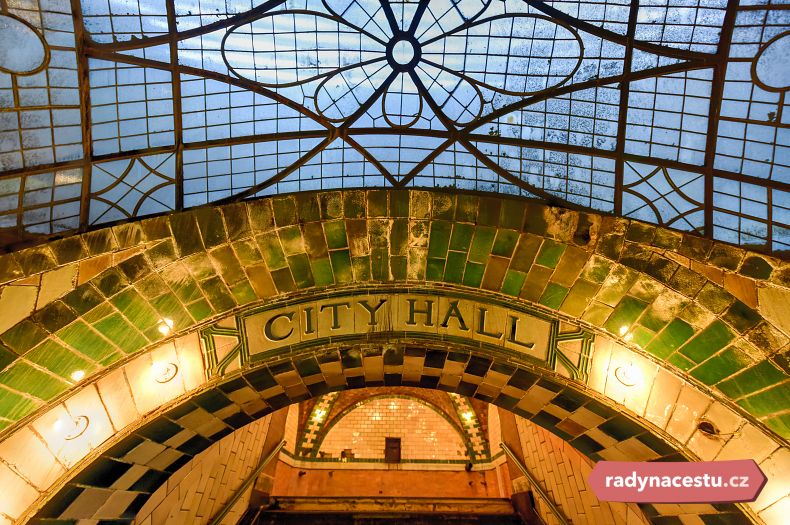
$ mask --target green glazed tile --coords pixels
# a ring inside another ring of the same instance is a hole
[[[496,233],[496,229],[489,227],[484,227],[480,226],[475,228],[475,232],[471,243],[468,257],[469,261],[477,263],[485,264],[493,246]]]
[[[233,297],[237,304],[241,305],[248,304],[258,299],[253,288],[247,281],[242,281],[231,286],[230,290]]]
[[[152,217],[139,222],[143,234],[148,241],[158,240],[171,237],[172,233],[170,229],[168,216],[163,216],[159,217]]]
[[[479,205],[478,197],[466,194],[458,194],[456,201],[456,211],[455,215],[456,221],[463,222],[475,223],[477,218],[477,213]]]
[[[323,229],[321,224],[317,222],[302,224],[305,248],[308,255],[311,259],[324,258],[328,256],[328,251]]]
[[[702,261],[704,261],[713,244],[711,240],[702,238],[697,235],[689,234],[688,233],[683,235],[683,239],[678,249],[679,254]]]
[[[8,390],[8,389],[0,387],[0,413],[6,418],[13,421],[21,419],[34,411],[39,407],[41,403]]]
[[[603,283],[611,270],[612,265],[611,261],[599,256],[593,255],[587,262],[581,273],[581,277],[589,281],[596,283]]]
[[[409,204],[410,193],[405,190],[392,190],[389,192],[390,198],[390,208],[392,217],[409,217]]]
[[[557,283],[567,287],[571,287],[579,275],[586,262],[588,254],[584,251],[573,246],[568,246],[556,267],[552,280]]]
[[[549,282],[539,301],[542,304],[553,309],[558,309],[568,293],[568,289],[555,283]]]
[[[753,415],[759,417],[785,412],[790,408],[790,383],[783,383],[767,390],[753,395],[741,400],[737,401],[738,405],[744,408]]]
[[[2,370],[8,365],[14,361],[18,356],[18,355],[0,343],[0,370]]]
[[[745,252],[742,249],[731,246],[720,244],[713,245],[713,247],[709,255],[708,261],[712,264],[721,268],[732,270],[736,270],[741,261]]]
[[[474,226],[470,224],[460,223],[455,223],[452,228],[452,235],[450,241],[449,250],[468,252],[471,243],[472,237],[474,233]]]
[[[404,219],[397,219],[393,220],[389,236],[390,242],[390,253],[393,255],[406,255],[408,246],[409,226],[408,221]]]
[[[607,234],[600,237],[600,239],[596,248],[596,253],[599,253],[605,257],[612,260],[616,260],[618,259],[624,243],[624,236],[617,234]]]
[[[397,280],[406,280],[407,276],[408,268],[408,257],[399,255],[397,256],[390,256],[390,265],[391,269],[392,279]]]
[[[251,240],[241,240],[233,243],[233,248],[240,263],[245,267],[254,265],[262,261],[262,256],[256,244]]]
[[[426,275],[426,281],[442,281],[445,279],[444,272],[446,259],[442,258],[430,258],[427,260]]]
[[[728,344],[734,337],[731,331],[722,322],[717,320],[712,323],[683,346],[678,351],[696,363],[700,363]]]
[[[639,274],[629,268],[622,266],[617,266],[611,271],[599,292],[596,299],[611,306],[615,306],[620,302],[627,292],[633,285],[637,281]]]
[[[13,389],[30,394],[43,400],[47,401],[68,389],[69,384],[61,379],[40,370],[23,361],[18,361],[0,374],[0,383]]]
[[[324,258],[320,259],[311,260],[311,267],[316,286],[326,286],[334,284],[334,276],[331,263],[329,258]]]
[[[247,207],[245,203],[236,203],[223,206],[221,209],[227,231],[228,237],[231,241],[237,241],[249,237],[251,232],[250,225],[247,213]]]
[[[364,218],[366,215],[365,209],[366,203],[366,195],[364,191],[348,191],[343,192],[344,200],[344,216],[347,218]]]
[[[300,193],[295,195],[297,203],[297,212],[299,219],[303,222],[319,221],[321,218],[321,213],[320,206],[315,194],[308,194]]]
[[[187,310],[192,318],[197,322],[199,322],[209,317],[214,313],[209,304],[205,299],[202,299],[186,306]]]
[[[109,268],[103,272],[92,281],[105,297],[109,297],[115,294],[127,286],[128,282],[124,276],[115,268]]]
[[[731,398],[738,398],[768,387],[786,379],[787,375],[781,370],[770,362],[765,360],[718,384],[717,388]]]
[[[262,200],[248,201],[246,203],[251,225],[254,231],[261,232],[267,232],[272,230],[275,226],[274,217],[274,212],[272,206],[272,201],[269,199],[260,199]]]
[[[526,273],[530,270],[542,242],[542,238],[529,234],[524,234],[520,236],[511,264],[511,269],[521,271]]]
[[[526,274],[518,271],[508,270],[504,279],[501,291],[506,294],[514,296],[518,296],[526,279]]]
[[[449,244],[451,229],[451,223],[440,221],[434,221],[431,226],[428,249],[428,258],[442,258],[446,257]]]
[[[721,381],[746,368],[753,363],[752,359],[740,351],[736,348],[731,346],[697,366],[690,373],[691,375],[707,385],[713,385]]]
[[[89,232],[83,235],[83,239],[88,249],[89,255],[96,255],[106,253],[111,251],[117,247],[117,244],[112,233],[112,229],[102,229],[95,231]]]
[[[543,244],[537,257],[536,263],[549,268],[555,268],[566,248],[566,245],[554,241],[549,239],[546,239]]]
[[[18,323],[1,335],[0,340],[12,350],[18,354],[23,354],[35,346],[47,337],[47,333],[37,325],[26,319]]]
[[[544,215],[544,206],[539,204],[529,203],[527,206],[524,223],[522,227],[523,231],[526,232],[541,235],[545,233],[547,228],[547,224]]]
[[[498,230],[491,252],[494,255],[505,257],[510,257],[513,253],[517,242],[519,238],[519,234],[517,232],[510,230]]]
[[[290,197],[276,197],[271,200],[274,214],[275,223],[277,227],[281,227],[296,224],[297,220],[297,214],[296,205],[294,199]]]
[[[370,261],[372,279],[380,281],[386,281],[390,279],[389,254],[385,247],[376,247],[371,250]]]
[[[173,328],[177,331],[187,329],[192,325],[192,321],[187,312],[174,295],[168,294],[152,300],[152,304],[159,314],[160,319],[170,319],[173,323]]]
[[[610,332],[617,335],[622,335],[623,327],[629,328],[647,307],[647,303],[629,296],[625,296],[617,305],[604,326]]]
[[[646,348],[647,351],[659,358],[664,359],[666,358],[690,338],[694,334],[694,329],[682,320],[676,319],[667,325],[651,343]]]
[[[274,233],[270,232],[257,236],[256,238],[265,262],[270,270],[281,268],[285,267],[287,263],[285,257],[278,235]]]
[[[707,282],[696,296],[696,301],[709,310],[714,313],[719,314],[732,304],[735,299],[731,294],[719,286],[711,282]]]
[[[147,344],[147,342],[132,325],[127,322],[120,314],[114,314],[94,323],[94,328],[128,354],[135,352]],[[91,338],[85,348],[81,348],[82,340],[79,335],[86,335],[76,331],[73,336],[73,341],[69,341],[66,336],[60,336],[70,345],[84,354],[98,361],[112,353],[113,349],[109,345],[96,335],[88,333]]]
[[[790,414],[786,414],[770,418],[769,418],[764,421],[765,425],[778,434],[784,438],[790,437]]]
[[[195,210],[195,217],[197,221],[200,233],[203,239],[203,243],[206,248],[212,248],[226,242],[227,238],[222,217],[218,209],[203,207]]]
[[[656,333],[641,326],[636,326],[632,331],[632,342],[637,345],[641,348],[645,348],[655,336]]]
[[[179,257],[176,253],[175,245],[171,240],[167,239],[160,242],[154,246],[146,250],[146,254],[155,268],[160,268],[177,260]]]
[[[449,251],[444,272],[444,281],[451,283],[461,284],[463,280],[463,276],[467,261],[467,257],[466,253],[461,252]]]
[[[96,366],[92,363],[74,352],[51,340],[47,340],[42,343],[32,350],[25,354],[25,359],[65,379],[70,379],[71,374],[79,370],[83,370],[88,376],[96,370]]]
[[[144,255],[141,253],[119,263],[118,266],[130,282],[133,282],[138,280],[151,272],[151,269]]]
[[[581,316],[599,289],[599,285],[579,278],[572,287],[560,308],[564,312],[575,317]]]
[[[343,192],[337,191],[326,191],[317,195],[322,220],[327,220],[338,219],[344,217],[344,211]]]
[[[160,317],[157,314],[140,295],[135,289],[130,288],[111,298],[111,303],[133,324],[137,327],[142,330],[149,328],[157,323]]]
[[[222,312],[234,308],[236,304],[226,285],[222,281],[218,276],[213,278],[205,280],[200,283],[202,290],[216,312]]]
[[[302,233],[299,226],[290,226],[279,229],[279,235],[285,255],[292,255],[305,252],[305,245]]]
[[[497,202],[501,202],[501,207],[499,221],[499,225],[501,228],[518,230],[520,231],[523,225],[525,211],[526,207],[524,203],[518,200],[505,199],[501,200],[497,199]]]
[[[353,275],[350,255],[348,250],[339,250],[335,251],[331,251],[329,255],[334,276],[338,283],[345,283],[353,281]]]
[[[367,192],[367,211],[369,217],[386,217],[388,214],[387,200],[388,192],[384,190],[371,190]]]
[[[355,281],[369,281],[371,278],[371,264],[369,256],[352,256],[352,268]]]
[[[682,294],[688,297],[694,297],[702,288],[707,281],[705,277],[685,267],[680,266],[669,281],[670,286]]]
[[[464,273],[463,284],[467,286],[479,288],[482,281],[485,269],[485,265],[476,263],[470,261],[466,265]]]
[[[653,241],[653,245],[662,248],[675,250],[680,245],[682,238],[680,234],[662,228],[658,228],[655,233],[655,237]]]
[[[344,220],[339,220],[323,223],[323,226],[326,238],[327,245],[330,250],[342,248],[346,248],[348,245],[345,222]]]
[[[682,355],[678,353],[675,353],[667,359],[667,361],[678,368],[683,371],[687,371],[694,367],[695,363],[686,358]]]
[[[52,242],[52,251],[59,264],[65,264],[79,260],[87,257],[87,252],[79,236],[73,236]],[[139,241],[128,245],[130,246],[137,245]],[[3,266],[3,261],[0,261],[0,266]]]
[[[199,252],[190,256],[184,260],[184,264],[188,267],[193,276],[198,280],[202,280],[216,276],[216,270],[210,260],[206,252]]]
[[[771,275],[773,268],[766,260],[758,256],[753,256],[745,259],[739,273],[743,275],[757,279],[768,279]]]
[[[58,337],[79,352],[97,362],[116,351],[115,347],[81,321],[78,321],[57,333]],[[94,324],[95,328],[117,346],[121,347],[127,337],[133,338],[137,331],[128,324],[118,313]]]
[[[152,299],[158,297],[171,291],[163,279],[156,274],[151,274],[140,281],[136,283],[136,288],[145,299]]]
[[[197,283],[184,266],[180,265],[174,265],[164,270],[162,276],[165,281],[177,296],[182,303],[188,303],[203,297]]]
[[[552,270],[544,267],[535,265],[529,272],[524,285],[522,288],[520,296],[528,300],[537,302],[541,296],[552,272]]]
[[[582,316],[582,319],[594,325],[601,325],[611,314],[614,308],[596,301],[592,301],[585,310]]]
[[[172,234],[179,252],[182,257],[204,250],[203,244],[200,236],[195,233],[199,231],[194,215],[191,213],[178,213],[170,216],[172,228]]]
[[[215,266],[226,282],[233,283],[246,279],[246,275],[233,250],[229,245],[224,245],[208,253]]]
[[[86,322],[91,324],[108,316],[117,312],[110,304],[105,302],[99,305],[93,309],[82,316],[82,319]]]
[[[480,197],[478,207],[478,215],[477,224],[481,225],[499,227],[500,211],[503,200],[497,197]],[[513,229],[520,230],[521,223]]]
[[[482,287],[489,290],[496,291],[500,289],[510,262],[507,258],[492,255],[489,259],[488,263],[486,266],[482,283]]]
[[[757,324],[762,318],[759,313],[748,306],[739,300],[736,300],[722,317],[722,319],[733,327],[739,332],[742,333],[748,330]]]

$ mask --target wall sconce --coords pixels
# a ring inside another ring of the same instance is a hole
[[[151,371],[153,377],[156,382],[163,384],[172,380],[178,374],[178,366],[171,362],[161,362],[157,361],[152,364]]]
[[[615,378],[622,384],[627,387],[632,387],[640,383],[642,378],[640,369],[632,363],[628,363],[628,364],[617,367],[614,372]]]
[[[65,432],[64,440],[71,441],[83,435],[89,425],[89,418],[83,415],[75,417],[72,421],[65,417],[59,419],[54,423],[53,428],[56,432]]]
[[[462,414],[462,415],[466,422],[469,423],[472,421],[474,413],[470,411],[467,411]]]
[[[326,410],[320,409],[316,409],[314,413],[313,420],[317,422],[321,422],[325,416],[326,414]]]
[[[85,376],[85,372],[82,370],[75,370],[70,376],[71,380],[76,383],[81,381]]]

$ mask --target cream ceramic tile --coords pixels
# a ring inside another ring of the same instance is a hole
[[[106,375],[97,381],[97,385],[102,401],[107,409],[114,428],[118,431],[135,421],[140,415],[135,404],[123,369],[116,369]]]
[[[665,428],[668,423],[679,394],[684,382],[672,373],[660,368],[652,385],[651,391],[643,414],[645,418],[660,428]]]
[[[168,343],[130,362],[124,367],[133,398],[139,412],[145,414],[185,393],[183,375],[180,369],[173,379],[165,383],[160,383],[155,379],[156,371],[154,367],[155,362],[166,366],[171,363],[179,363],[172,343]]]
[[[65,470],[46,447],[39,437],[26,427],[22,427],[3,441],[0,445],[0,458],[11,468],[40,491],[44,491],[61,476],[65,473]],[[35,458],[34,462],[30,458]]]
[[[40,309],[55,299],[74,289],[77,272],[77,264],[71,264],[42,274],[40,289],[36,305],[36,309]]]
[[[179,373],[183,382],[184,388],[188,391],[194,390],[206,383],[207,379],[205,370],[203,356],[200,347],[200,340],[197,333],[193,333],[176,339],[174,342],[176,350],[179,368]]]
[[[783,448],[778,450],[758,465],[764,473],[768,480],[757,499],[749,507],[759,512],[790,494],[790,449]]]
[[[4,332],[29,315],[35,307],[38,288],[30,286],[7,286],[0,289],[0,333]]]
[[[594,390],[603,393],[605,389],[613,344],[609,339],[602,337],[597,337],[593,349],[591,359],[589,378],[587,382],[588,386]]]
[[[82,416],[88,417],[89,421],[88,426],[84,434],[75,439],[88,441],[91,449],[96,448],[112,436],[115,432],[110,421],[107,411],[102,403],[95,385],[87,385],[65,401],[65,404],[70,414],[75,418]]]
[[[767,525],[786,525],[788,517],[790,514],[790,497],[785,497],[761,511],[758,515],[764,522]]]
[[[89,439],[65,439],[74,427],[74,417],[80,414],[70,414],[62,403],[53,407],[32,423],[34,429],[42,438],[48,448],[66,468],[73,466],[91,450],[91,444]]]
[[[690,385],[686,384],[682,388],[677,400],[676,405],[666,429],[667,433],[682,443],[686,443],[695,430],[700,417],[708,408],[711,403],[710,398]]]
[[[25,511],[29,507],[38,499],[39,494],[34,488],[15,473],[4,464],[0,462],[0,485],[4,494],[14,496],[0,498],[0,512],[8,516],[13,519],[19,518]]]
[[[780,446],[761,430],[746,422],[740,430],[728,440],[716,458],[716,460],[747,459],[753,459],[759,463],[765,459]]]

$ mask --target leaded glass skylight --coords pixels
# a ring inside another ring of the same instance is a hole
[[[160,213],[278,193],[356,187],[435,187],[521,195],[556,205],[620,215],[780,255],[790,253],[790,123],[785,95],[790,87],[790,4],[785,0],[82,0],[0,0],[0,239],[8,247]]]

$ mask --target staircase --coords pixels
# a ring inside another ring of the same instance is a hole
[[[240,523],[244,525],[406,525],[431,525],[435,524],[458,525],[523,525],[508,499],[488,499],[383,498],[317,498],[273,497],[270,505],[247,514]]]

